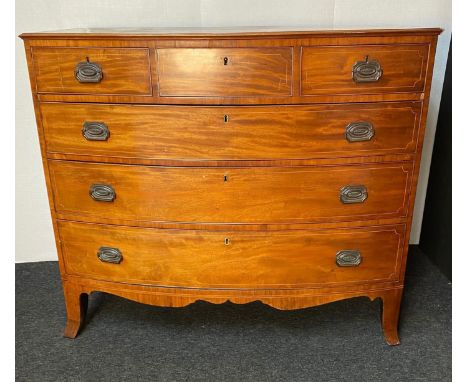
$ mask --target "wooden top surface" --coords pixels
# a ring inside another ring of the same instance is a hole
[[[356,36],[393,35],[407,35],[411,34],[420,35],[436,35],[441,33],[443,29],[437,28],[418,28],[396,29],[328,29],[306,28],[268,27],[239,27],[219,28],[193,27],[189,28],[179,27],[171,28],[82,28],[32,33],[24,33],[19,36],[24,39],[29,38],[65,39],[81,38],[148,38],[212,38],[214,37],[223,38],[235,37],[240,38],[263,37],[297,37],[295,36],[303,37],[310,36],[314,37],[329,36]]]

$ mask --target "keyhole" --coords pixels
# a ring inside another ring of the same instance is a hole
[[[224,115],[224,122],[227,123],[229,119],[229,116],[228,115]]]
[[[368,57],[370,56],[366,55],[365,57],[365,61],[367,64],[368,61]]]
[[[224,240],[224,244],[226,245],[230,245],[231,241],[229,238],[225,238]]]
[[[227,182],[228,180],[228,175],[224,175],[224,182]]]
[[[227,65],[228,63],[228,57],[224,57],[223,62],[224,60],[224,65]]]

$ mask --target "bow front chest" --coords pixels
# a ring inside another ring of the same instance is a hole
[[[88,294],[101,291],[149,304],[178,307],[197,301],[246,303],[258,300],[279,309],[297,309],[359,296],[383,300],[382,327],[387,343],[398,344],[397,326],[435,51],[439,29],[317,31],[154,29],[150,30],[74,30],[52,33],[28,33],[21,36],[24,40],[68,318],[64,336],[75,338],[85,317]]]

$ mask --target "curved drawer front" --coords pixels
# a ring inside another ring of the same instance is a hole
[[[67,274],[119,282],[206,288],[302,288],[364,282],[392,281],[398,278],[402,246],[404,239],[404,226],[385,226],[376,228],[331,230],[317,232],[300,230],[268,232],[262,231],[226,232],[179,230],[163,230],[86,224],[60,221],[59,229]],[[344,251],[359,253],[359,264],[345,266],[337,260]],[[120,261],[101,255],[112,247]]]
[[[40,105],[48,153],[108,156],[130,158],[183,160],[234,160],[303,159],[339,156],[343,157],[411,153],[415,152],[420,115],[421,103],[382,103],[374,104],[303,106],[215,107],[151,106],[73,104],[44,103]],[[89,124],[100,124],[93,137],[83,131]]]
[[[290,96],[292,91],[292,47],[277,47],[275,48],[195,48],[157,49],[159,76],[159,95],[164,97],[177,96],[201,97],[206,96],[235,97],[244,96]]]
[[[423,92],[424,88],[429,49],[428,45],[411,44],[406,45],[372,45],[317,47],[302,47],[301,85],[302,95],[339,94],[365,94],[399,92]]]
[[[57,48],[35,47],[32,54],[36,78],[37,93],[59,93],[105,95],[152,95],[149,53],[149,48]]]
[[[86,220],[87,215],[101,220],[112,219],[179,222],[254,223],[291,223],[333,221],[344,221],[373,218],[392,218],[406,216],[408,194],[413,164],[390,164],[332,167],[236,168],[190,168],[129,166],[53,161],[49,161],[51,177],[54,189],[55,207],[58,213]]]

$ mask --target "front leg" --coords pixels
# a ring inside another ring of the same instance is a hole
[[[88,294],[83,292],[81,288],[77,285],[69,282],[63,282],[65,302],[67,314],[67,321],[64,333],[64,337],[75,339],[85,319],[88,303]]]
[[[402,296],[403,288],[398,288],[400,289],[395,289],[386,291],[381,295],[382,301],[382,312],[381,321],[382,327],[387,344],[392,345],[399,345],[400,343],[398,332],[398,325],[400,309],[400,305]]]

